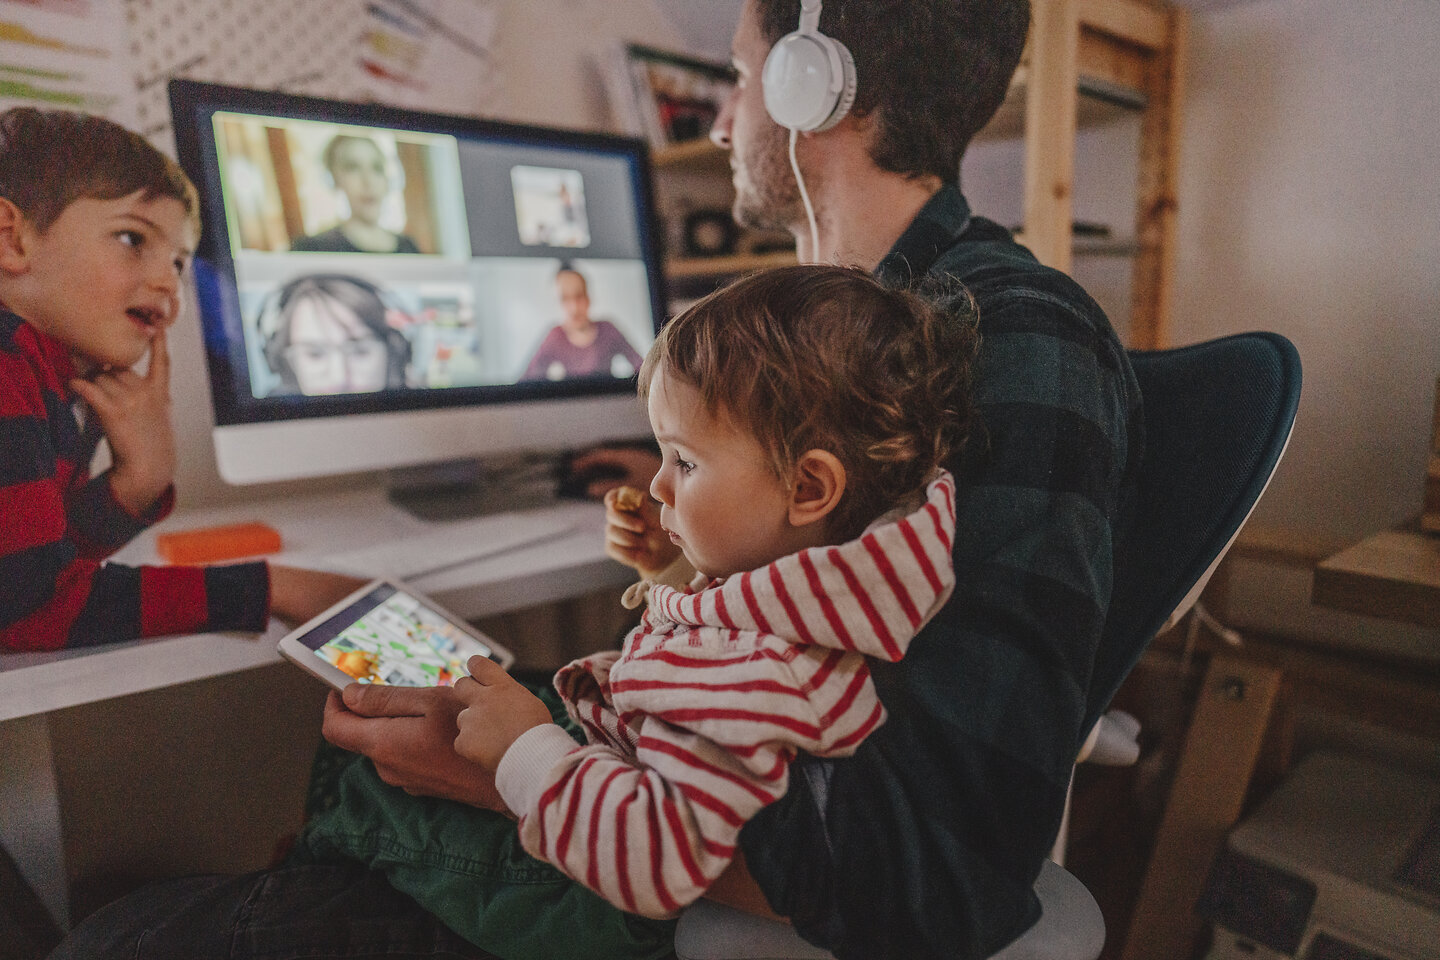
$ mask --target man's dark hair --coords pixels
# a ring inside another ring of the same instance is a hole
[[[84,113],[18,107],[0,113],[0,196],[13,202],[41,233],[48,229],[69,205],[78,199],[115,200],[143,190],[146,201],[163,197],[179,200],[198,233],[199,225],[198,199],[194,187],[179,166],[138,134],[106,119]]]
[[[857,93],[852,113],[858,116],[874,115],[879,122],[871,148],[872,159],[884,170],[912,177],[935,175],[947,183],[958,182],[960,158],[973,136],[988,122],[1002,103],[1023,49],[1030,21],[1030,0],[824,0],[820,31],[844,44],[853,55],[857,73]],[[761,34],[772,43],[798,27],[800,0],[754,0]]]

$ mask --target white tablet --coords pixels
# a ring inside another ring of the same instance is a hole
[[[471,656],[482,655],[508,668],[514,656],[460,618],[449,613],[404,584],[393,580],[374,580],[278,641],[278,652],[308,672],[340,689],[353,682],[409,686],[451,685],[467,673],[466,664]]]

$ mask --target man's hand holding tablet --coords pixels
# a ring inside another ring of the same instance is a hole
[[[482,633],[396,580],[375,580],[350,594],[279,641],[278,651],[306,671],[342,690],[352,682],[413,687],[449,686],[466,673],[466,662],[473,656],[485,657],[507,668],[514,657]]]
[[[494,786],[492,772],[457,755],[451,746],[458,730],[455,718],[464,706],[449,685],[464,674],[467,658],[477,655],[508,667],[514,656],[487,637],[399,582],[377,580],[352,593],[280,641],[281,654],[336,688],[326,703],[322,735],[335,746],[370,757],[383,781],[414,794],[441,797],[508,814]],[[377,633],[401,646],[381,648]],[[430,683],[425,686],[399,685],[413,681]]]

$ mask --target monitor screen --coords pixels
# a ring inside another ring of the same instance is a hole
[[[647,151],[642,141],[604,134],[540,128],[176,80],[169,86],[179,160],[200,191],[204,229],[194,267],[215,414],[220,475],[238,484],[382,468],[525,448],[559,448],[647,432],[633,377],[665,314]]]

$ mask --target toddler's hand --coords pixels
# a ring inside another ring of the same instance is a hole
[[[456,696],[464,706],[457,717],[458,734],[453,744],[456,753],[493,773],[510,745],[529,729],[552,722],[550,711],[542,701],[511,677],[502,667],[485,657],[475,655],[466,663],[471,676],[461,678],[453,688]]]
[[[629,505],[622,496],[622,491],[637,489],[623,487],[606,493],[604,500],[606,511],[605,551],[608,556],[636,569],[644,578],[652,577],[662,571],[680,555],[680,550],[668,538],[659,524],[659,505],[646,494],[641,494],[639,507],[626,509]]]
[[[170,416],[170,362],[165,332],[161,331],[152,340],[149,367],[144,377],[129,369],[101,371],[88,380],[73,380],[70,386],[88,405],[99,422],[110,445],[113,464],[110,474],[111,489],[117,501],[134,516],[142,515],[173,482],[176,466],[176,443]]]

